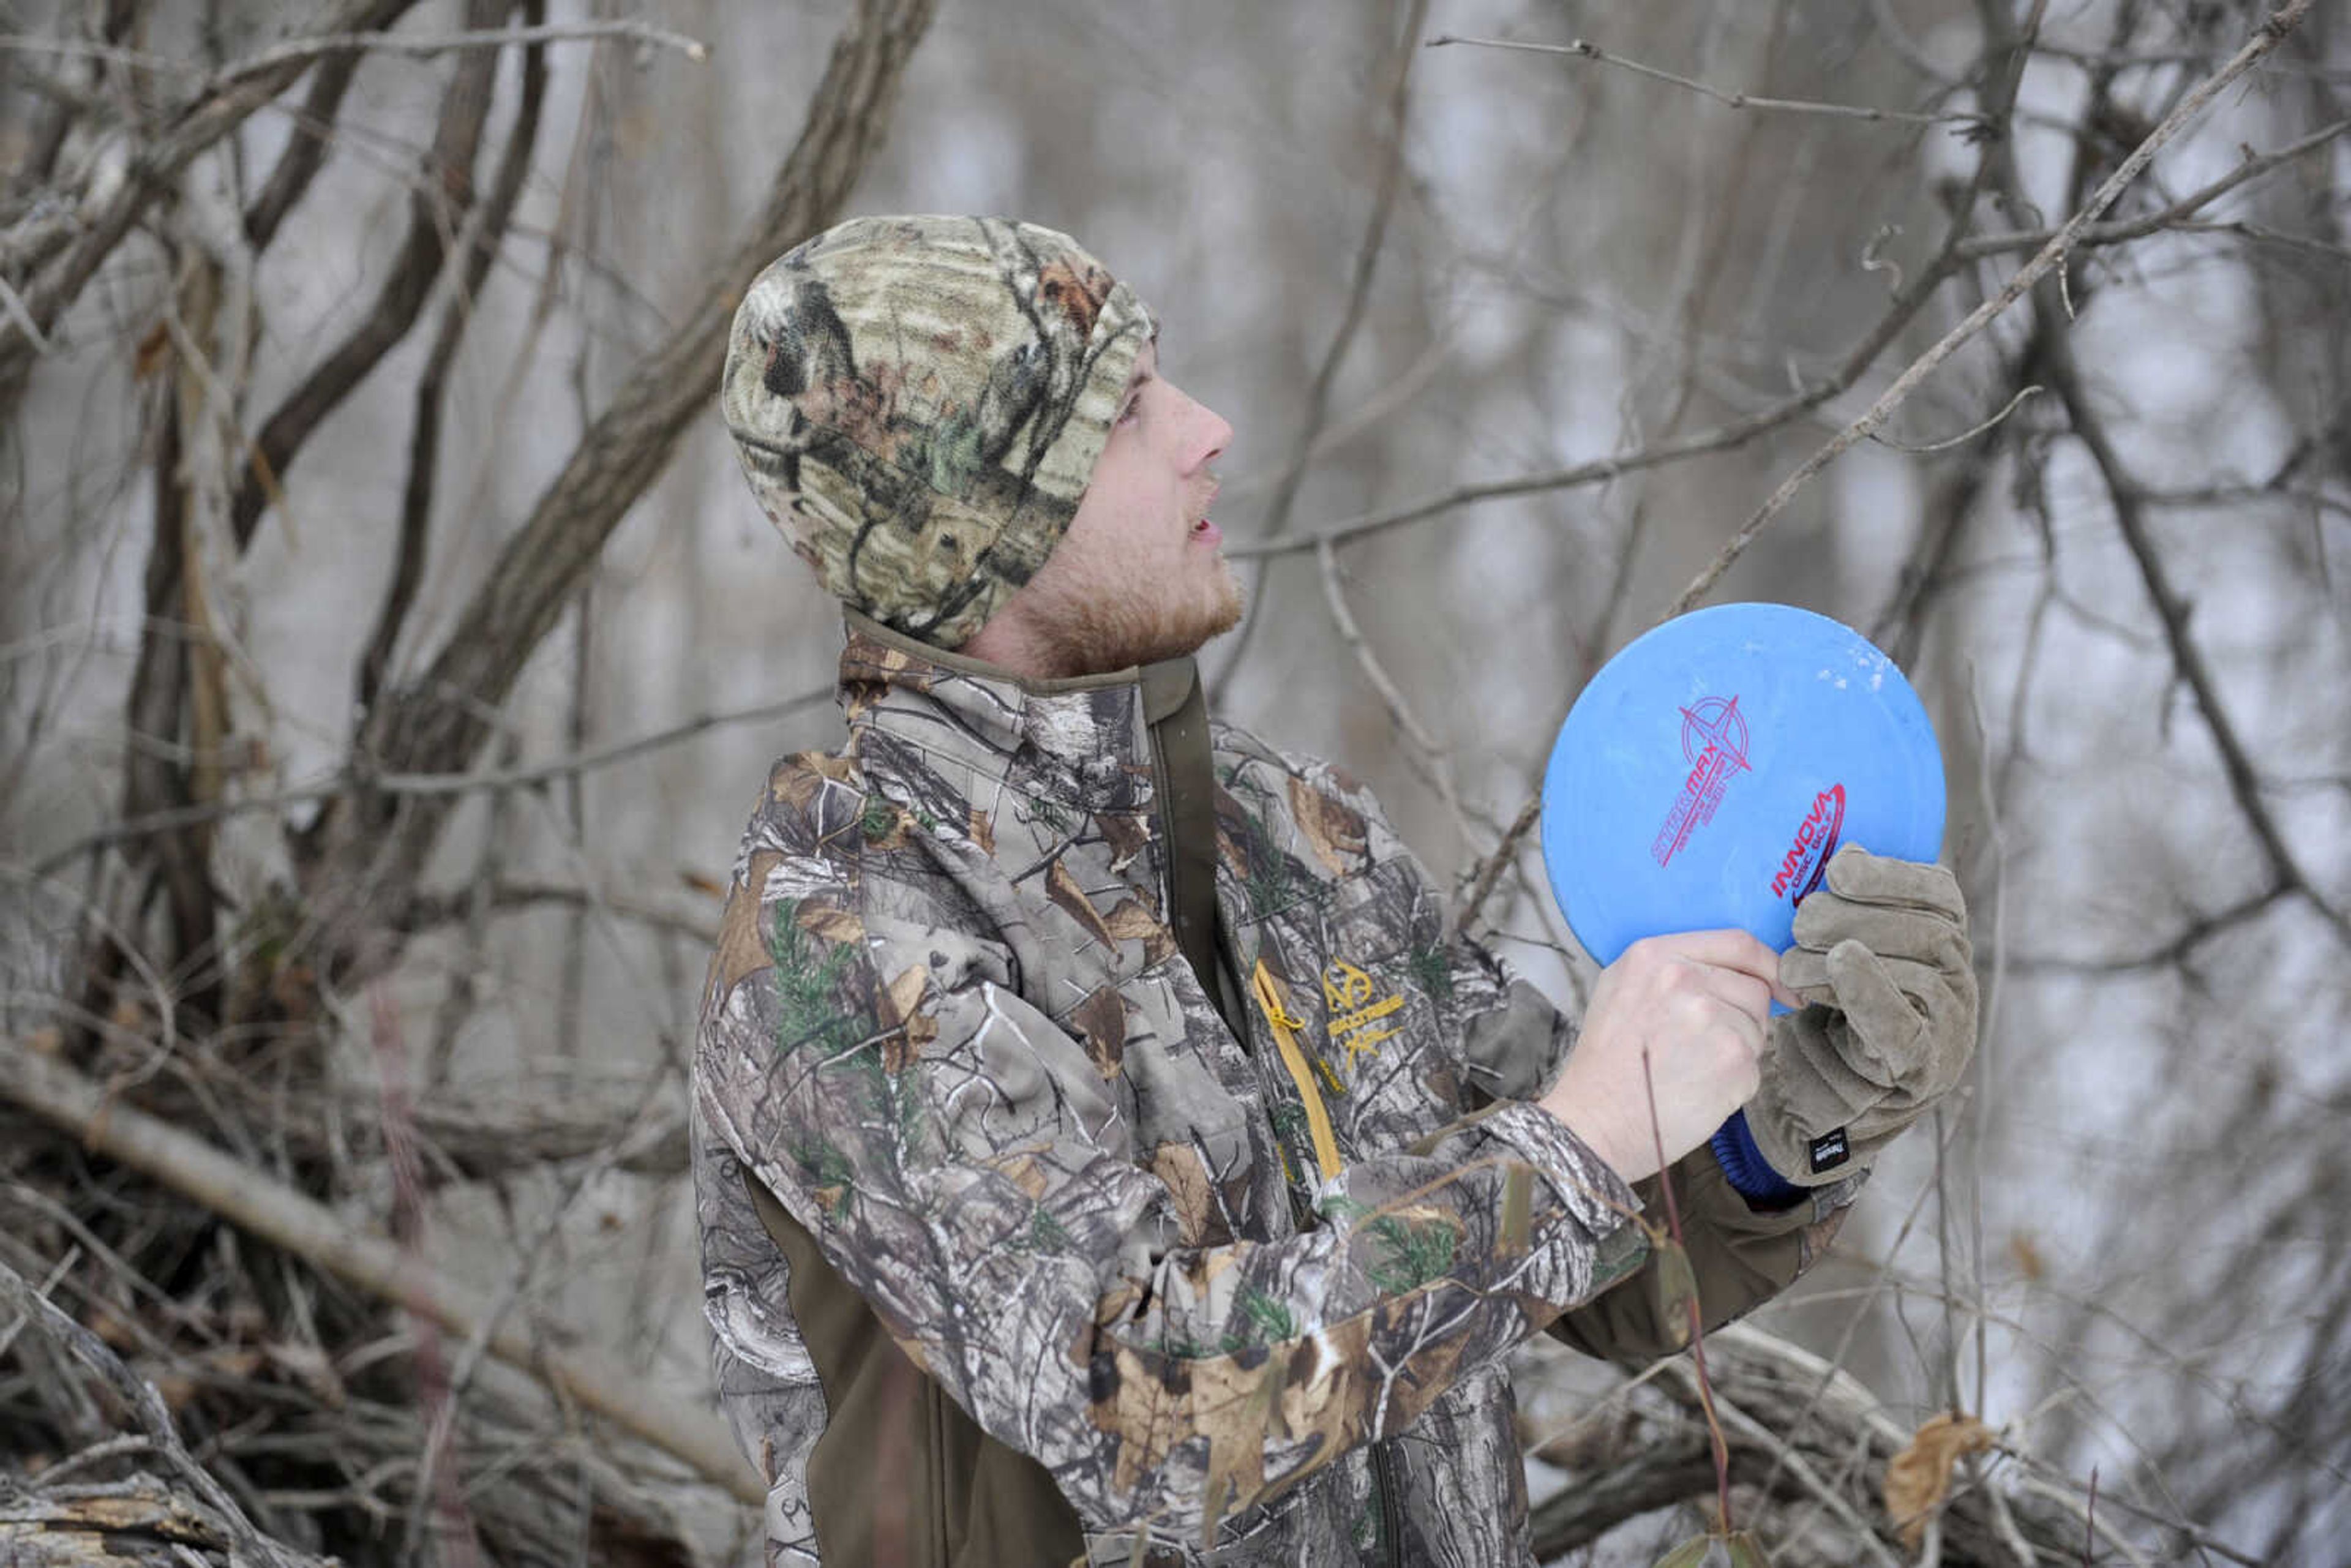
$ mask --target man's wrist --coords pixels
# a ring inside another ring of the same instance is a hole
[[[1537,1105],[1605,1163],[1629,1186],[1656,1173],[1655,1141],[1646,1134],[1636,1139],[1630,1135],[1632,1130],[1613,1125],[1611,1118],[1597,1113],[1588,1105],[1561,1103],[1556,1089]]]

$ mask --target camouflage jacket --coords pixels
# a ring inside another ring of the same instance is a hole
[[[1447,926],[1442,897],[1362,789],[1334,768],[1213,728],[1213,957],[1187,956],[1173,919],[1185,859],[1167,820],[1153,688],[1197,703],[1188,664],[1102,679],[1029,684],[853,620],[841,670],[847,747],[777,764],[745,837],[705,996],[695,1069],[695,1162],[708,1314],[726,1413],[768,1480],[770,1562],[862,1561],[1019,1562],[1016,1550],[1125,1564],[1142,1535],[1151,1563],[1517,1564],[1527,1561],[1527,1502],[1504,1353],[1546,1326],[1598,1354],[1651,1355],[1673,1343],[1634,1213],[1644,1198],[1531,1100],[1554,1074],[1573,1030],[1541,996]],[[1793,1214],[1751,1215],[1700,1151],[1677,1167],[1708,1319],[1745,1310],[1804,1268],[1852,1188],[1823,1189]],[[1036,1474],[1039,1506],[1013,1502],[1009,1464]],[[928,1416],[875,1413],[923,1390]],[[1055,1513],[1006,1536],[1005,1512]],[[888,1516],[827,1526],[827,1509]],[[956,1449],[942,1419],[973,1435]]]

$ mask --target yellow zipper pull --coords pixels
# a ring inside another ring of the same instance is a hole
[[[1304,1021],[1287,1012],[1277,981],[1262,958],[1256,965],[1252,981],[1255,997],[1266,1018],[1286,1069],[1299,1092],[1306,1114],[1317,1163],[1325,1180],[1334,1179],[1343,1168],[1328,1111],[1295,1032],[1304,1027]]]

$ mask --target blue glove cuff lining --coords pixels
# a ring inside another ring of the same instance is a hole
[[[1733,1113],[1710,1139],[1710,1147],[1728,1182],[1756,1209],[1785,1209],[1807,1197],[1805,1189],[1788,1181],[1768,1163],[1755,1142],[1742,1110]]]

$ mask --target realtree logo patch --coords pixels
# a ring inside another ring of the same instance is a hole
[[[1376,1054],[1376,1044],[1400,1032],[1398,1027],[1374,1028],[1405,1006],[1405,997],[1400,992],[1374,1002],[1374,981],[1367,973],[1342,959],[1333,961],[1322,973],[1322,982],[1328,1012],[1327,1033],[1332,1042],[1344,1049],[1351,1076],[1357,1054],[1367,1051]]]
[[[1799,828],[1771,886],[1775,897],[1792,897],[1797,903],[1819,886],[1824,875],[1825,866],[1837,845],[1845,807],[1845,793],[1840,782],[1819,793]]]
[[[1748,731],[1735,695],[1728,699],[1709,697],[1680,709],[1683,720],[1681,738],[1686,759],[1693,764],[1675,804],[1653,843],[1652,855],[1662,869],[1687,844],[1694,831],[1712,820],[1733,774],[1750,769],[1747,758]]]

